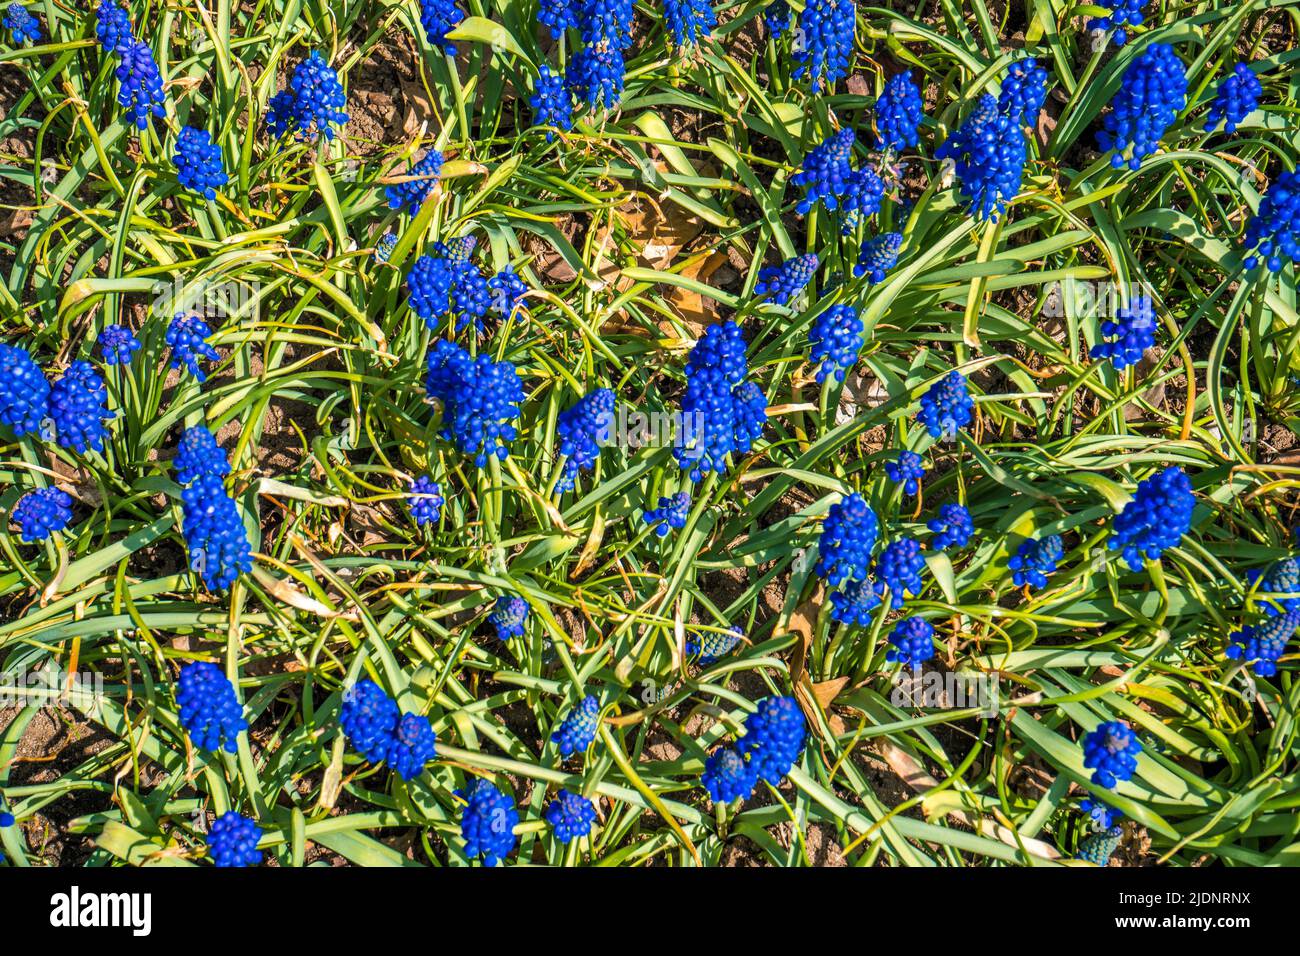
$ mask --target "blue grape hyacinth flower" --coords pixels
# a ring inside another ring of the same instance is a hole
[[[643,520],[652,527],[658,537],[666,537],[672,529],[680,529],[685,527],[689,515],[691,500],[689,492],[682,491],[670,496],[660,496],[657,508],[646,510],[643,515]]]
[[[1246,231],[1244,246],[1247,253],[1244,263],[1245,270],[1253,270],[1263,263],[1272,274],[1279,272],[1287,259],[1294,261],[1300,260],[1300,172],[1283,172],[1276,177],[1263,196],[1257,213],[1252,217]]]
[[[135,352],[141,348],[141,344],[133,333],[125,326],[115,324],[106,326],[98,335],[97,342],[104,365],[130,365]]]
[[[700,666],[707,667],[728,654],[738,646],[743,639],[743,634],[738,628],[723,631],[698,631],[686,638],[684,650],[687,657],[693,657]]]
[[[132,123],[141,131],[147,129],[150,118],[166,118],[165,99],[161,77],[151,47],[140,41],[135,41],[119,51],[121,61],[116,69],[116,75],[120,83],[118,102],[128,114]]]
[[[524,633],[524,626],[529,615],[529,605],[523,597],[502,595],[498,598],[493,610],[488,616],[487,620],[495,629],[499,640],[504,642],[514,637],[522,637]]]
[[[407,498],[408,509],[417,526],[436,523],[440,520],[442,506],[445,504],[440,485],[427,475],[421,475],[412,480]]]
[[[1093,731],[1086,735],[1083,741],[1084,755],[1084,768],[1094,770],[1091,779],[1093,783],[1106,789],[1112,789],[1120,782],[1129,780],[1137,770],[1137,757],[1142,751],[1142,745],[1131,728],[1123,721],[1110,721],[1101,724]]]
[[[832,588],[847,580],[861,581],[866,579],[870,570],[872,555],[879,532],[879,523],[875,513],[860,494],[854,492],[830,507],[818,542],[819,558],[815,573],[822,576]]]
[[[190,486],[182,491],[182,528],[191,570],[200,574],[208,590],[215,592],[227,590],[239,574],[252,570],[251,549],[245,528],[236,505],[219,478],[211,475],[200,475]]]
[[[1225,650],[1225,657],[1247,663],[1256,674],[1262,677],[1271,677],[1277,674],[1277,661],[1284,655],[1287,645],[1300,627],[1300,608],[1296,608],[1279,615],[1264,618],[1260,623],[1243,627],[1229,635],[1230,644]]]
[[[559,453],[564,459],[563,468],[555,490],[561,493],[572,489],[579,474],[593,469],[599,457],[602,446],[609,441],[615,416],[616,398],[614,392],[607,388],[600,388],[583,397],[575,405],[559,414],[557,418],[556,433],[559,440]]]
[[[505,317],[510,316],[516,309],[520,308],[529,290],[528,285],[515,271],[512,265],[508,264],[488,280],[488,288],[491,295],[491,309]]]
[[[921,456],[915,452],[908,450],[901,450],[895,462],[887,462],[884,467],[886,473],[890,481],[903,486],[904,495],[914,495],[918,493],[926,470]]]
[[[1122,812],[1090,797],[1081,801],[1080,810],[1093,824],[1097,829],[1105,831],[1117,825],[1125,817]]]
[[[444,161],[443,153],[431,147],[419,161],[410,165],[404,177],[405,181],[386,186],[385,193],[390,208],[404,211],[413,218],[419,213],[421,207],[437,186]]]
[[[201,425],[196,425],[185,430],[178,444],[173,463],[178,483],[188,485],[205,475],[221,479],[230,473],[230,465],[225,454],[210,431]]]
[[[49,416],[53,424],[54,435],[59,445],[83,454],[88,450],[102,451],[104,439],[109,435],[104,422],[114,416],[106,408],[108,394],[104,381],[92,365],[83,359],[72,363],[63,374],[51,387],[49,395]]]
[[[187,126],[182,128],[177,140],[174,161],[177,171],[177,179],[181,186],[199,193],[209,200],[216,199],[215,190],[228,182],[228,176],[224,170],[221,147],[212,141],[211,134],[207,131]]]
[[[756,767],[736,747],[720,746],[707,759],[701,777],[701,783],[714,803],[729,804],[736,800],[749,798],[757,782]]]
[[[1183,64],[1169,44],[1152,42],[1129,66],[1122,77],[1120,89],[1111,103],[1111,110],[1105,118],[1105,128],[1097,134],[1099,146],[1105,152],[1112,152],[1111,165],[1118,169],[1127,164],[1131,170],[1139,170],[1143,159],[1155,153],[1163,136],[1174,124],[1187,99],[1187,80]]]
[[[69,494],[55,487],[48,487],[34,490],[23,495],[12,508],[10,520],[19,526],[21,539],[27,544],[46,540],[51,533],[64,530],[71,522],[73,499]]]
[[[780,305],[786,305],[804,289],[814,276],[819,264],[818,256],[814,253],[807,253],[785,261],[778,265],[765,267],[760,270],[754,290],[754,296],[770,296],[771,301]]]
[[[815,375],[819,384],[832,374],[838,382],[843,382],[847,372],[855,363],[864,344],[864,327],[857,311],[848,304],[836,304],[819,314],[814,321],[810,334],[811,362],[818,365]]]
[[[1265,612],[1273,616],[1290,611],[1300,609],[1300,558],[1290,557],[1278,562],[1262,573],[1257,569],[1247,573],[1247,582],[1256,589],[1256,598],[1262,602]]]
[[[572,97],[562,75],[552,71],[548,64],[542,64],[529,102],[534,112],[533,123],[537,126],[551,126],[566,132],[572,129],[573,122],[572,111]],[[550,129],[545,134],[548,142],[554,141],[554,133]]]
[[[927,528],[935,535],[929,543],[934,550],[942,550],[952,547],[961,548],[966,546],[973,536],[974,528],[970,513],[965,507],[959,504],[950,503],[941,506],[938,517],[927,522]]]
[[[786,0],[770,0],[763,9],[763,19],[774,38],[778,37],[790,28],[793,22],[793,11]]]
[[[1128,39],[1127,26],[1137,26],[1143,24],[1144,16],[1142,9],[1147,0],[1097,0],[1094,5],[1107,8],[1110,12],[1104,16],[1088,21],[1087,30],[1114,31],[1114,39],[1117,46],[1124,46]]]
[[[1022,126],[1035,126],[1046,98],[1048,72],[1033,59],[1024,59],[1014,62],[1009,66],[1001,84],[1001,89],[998,99],[998,108],[1001,113]]]
[[[286,89],[276,94],[270,101],[266,121],[269,131],[277,137],[292,131],[299,140],[315,141],[322,135],[328,140],[332,140],[335,134],[334,126],[348,123],[348,115],[343,109],[346,105],[346,94],[336,73],[321,56],[318,51],[314,51],[296,66]]]
[[[449,314],[451,306],[451,292],[456,280],[455,268],[452,260],[440,255],[420,255],[412,265],[406,277],[409,307],[424,321],[430,331],[437,331],[440,321]]]
[[[433,46],[439,48],[448,56],[455,56],[457,51],[455,43],[447,38],[447,33],[451,32],[464,18],[464,12],[458,8],[455,0],[420,0],[421,15],[420,19],[428,41]]]
[[[452,440],[462,453],[472,457],[477,467],[484,468],[491,455],[503,461],[508,457],[510,444],[518,434],[515,425],[524,396],[521,379],[513,364],[507,361],[494,362],[488,354],[472,357],[465,349],[440,339],[428,355],[427,394],[443,403],[443,437]]]
[[[918,595],[924,588],[922,573],[926,567],[919,542],[909,537],[901,537],[883,548],[875,564],[875,590],[883,600],[887,592],[889,596],[888,606],[893,610],[904,606],[908,596]]]
[[[917,146],[919,142],[918,128],[923,117],[923,104],[920,92],[909,73],[901,73],[890,77],[875,105],[876,137],[875,146],[878,151],[899,151]]]
[[[1178,466],[1169,466],[1139,483],[1134,496],[1124,507],[1113,523],[1108,549],[1120,551],[1130,570],[1141,571],[1145,560],[1159,560],[1164,550],[1175,547],[1191,527],[1195,499],[1188,476]]]
[[[0,343],[0,425],[9,426],[17,438],[33,432],[39,433],[49,413],[50,385],[44,374],[28,352],[18,347]]]
[[[874,610],[882,604],[881,599],[871,580],[851,580],[846,582],[836,591],[831,594],[831,619],[847,625],[866,627],[872,624]]]
[[[803,187],[806,193],[796,206],[799,214],[807,214],[815,204],[820,203],[828,210],[835,210],[839,205],[840,198],[849,191],[855,171],[850,164],[855,137],[852,128],[844,128],[827,136],[823,142],[810,150],[801,163],[801,169],[790,178],[791,184]]]
[[[238,752],[237,737],[249,728],[232,683],[216,665],[208,662],[197,662],[183,668],[180,673],[176,695],[178,719],[198,749],[209,751],[223,750],[233,755]]]
[[[221,358],[216,350],[205,341],[214,333],[200,316],[177,313],[169,325],[164,338],[171,351],[170,367],[178,369],[183,365],[202,385],[207,377],[200,364],[200,358],[215,362]]]
[[[969,424],[972,420],[973,408],[965,377],[955,370],[933,384],[921,398],[918,421],[924,425],[931,436],[936,439],[955,437],[957,431]]]
[[[120,53],[134,41],[131,24],[128,11],[115,0],[101,0],[97,8],[96,35],[101,47],[108,53]]]
[[[1118,371],[1138,363],[1147,349],[1154,345],[1157,325],[1157,318],[1151,298],[1144,295],[1138,295],[1127,305],[1120,308],[1117,312],[1115,320],[1102,322],[1100,332],[1108,341],[1100,341],[1092,348],[1092,355],[1099,359],[1109,359]]]
[[[586,695],[579,705],[575,706],[551,735],[551,741],[557,744],[561,759],[567,758],[571,755],[585,753],[593,741],[598,728],[600,707],[597,698],[592,695]]]
[[[623,52],[619,47],[587,44],[571,60],[565,77],[567,86],[574,99],[593,110],[616,107],[623,91],[625,65]]]
[[[1246,62],[1235,64],[1234,69],[1219,84],[1215,98],[1207,113],[1205,129],[1210,132],[1222,121],[1226,133],[1234,133],[1242,121],[1257,109],[1263,88],[1256,74]]]
[[[743,334],[734,320],[710,326],[692,349],[686,367],[687,388],[682,400],[683,420],[694,434],[685,434],[674,449],[674,454],[691,481],[698,481],[709,472],[724,473],[728,467],[728,459],[748,453],[767,420],[765,395],[750,380]]]
[[[809,79],[814,93],[833,86],[838,80],[848,75],[854,49],[856,30],[856,0],[808,0],[799,19],[798,32],[799,37],[793,52],[797,65],[793,75],[796,79]]]
[[[736,749],[747,758],[757,779],[764,780],[774,786],[779,785],[801,755],[807,738],[806,720],[794,698],[787,696],[771,696],[758,701],[756,713],[748,715],[745,721],[745,735],[738,741]]]
[[[549,28],[553,39],[559,40],[563,36],[566,29],[578,27],[578,8],[582,0],[540,0],[538,16],[538,21]]]
[[[263,831],[254,821],[232,810],[222,815],[214,821],[207,840],[208,851],[216,867],[223,868],[255,867],[263,861],[263,853],[256,848],[263,835]]]
[[[410,781],[420,774],[426,765],[437,756],[436,737],[428,717],[417,714],[403,714],[395,701],[370,679],[361,679],[344,693],[339,718],[341,729],[354,749],[373,765],[387,764],[403,781]]]
[[[595,807],[589,799],[566,790],[561,790],[544,811],[544,817],[551,826],[558,841],[565,844],[588,835],[596,818]]]
[[[578,29],[584,44],[597,47],[605,46],[623,51],[631,42],[631,33],[634,15],[634,0],[574,0],[577,8]]]
[[[928,621],[916,616],[912,616],[897,621],[889,638],[892,648],[887,652],[886,659],[889,663],[901,663],[906,667],[915,669],[934,657],[935,653],[933,644],[934,628]]]
[[[480,858],[485,866],[494,867],[512,851],[517,839],[513,831],[519,822],[519,814],[512,800],[486,779],[476,778],[464,788],[453,792],[465,802],[461,822],[462,837],[465,842],[465,853],[472,858]]]
[[[1020,191],[1027,155],[1026,138],[1018,121],[1000,111],[998,103],[990,94],[984,94],[967,120],[935,151],[935,158],[951,161],[970,215],[978,221],[997,221]]]
[[[855,276],[867,276],[869,285],[875,285],[883,282],[888,272],[896,266],[904,238],[901,233],[891,232],[865,239],[861,245],[858,260],[853,270]]]
[[[39,18],[33,16],[21,3],[11,2],[7,7],[3,20],[0,20],[0,26],[9,31],[14,44],[21,45],[38,42],[43,38],[43,32]]]
[[[675,46],[679,48],[698,44],[700,40],[708,36],[717,22],[716,15],[709,0],[664,0],[664,20],[674,39]]]
[[[1063,542],[1060,535],[1050,535],[1039,539],[1031,538],[1021,543],[1016,553],[1009,559],[1008,566],[1013,572],[1013,582],[1018,587],[1028,586],[1039,589],[1047,587],[1048,576],[1055,572],[1064,552]]]

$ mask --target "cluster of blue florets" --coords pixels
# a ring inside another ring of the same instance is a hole
[[[48,413],[50,385],[39,366],[26,351],[18,347],[0,343],[0,425],[9,426],[17,437],[33,432],[39,432]]]
[[[1257,109],[1263,90],[1260,80],[1248,63],[1237,63],[1232,72],[1221,81],[1206,117],[1206,129],[1211,130],[1222,120],[1225,132],[1233,134],[1244,119]]]
[[[135,41],[119,51],[120,62],[115,72],[120,84],[118,98],[119,104],[126,110],[133,124],[140,130],[145,130],[151,118],[166,118],[165,97],[160,73],[151,48],[142,41]]]
[[[908,450],[901,450],[895,462],[886,462],[885,471],[889,480],[897,484],[902,484],[905,495],[914,495],[918,493],[925,473],[925,466],[922,457],[915,452]]]
[[[888,80],[875,106],[876,132],[876,148],[882,151],[915,148],[919,141],[918,127],[923,116],[923,106],[920,92],[909,73],[901,73],[893,76]]]
[[[300,140],[314,141],[322,135],[329,141],[336,135],[333,126],[347,124],[348,114],[342,110],[346,105],[346,95],[337,74],[315,50],[297,65],[290,79],[288,87],[271,98],[266,119],[267,126],[273,136],[280,136],[292,131]]]
[[[405,181],[392,184],[384,190],[390,208],[406,211],[411,217],[415,217],[424,203],[437,185],[444,160],[441,150],[430,148],[418,162],[411,164],[404,177]]]
[[[1048,576],[1056,571],[1064,552],[1063,541],[1059,535],[1050,535],[1039,539],[1031,538],[1021,543],[1016,553],[1009,559],[1008,566],[1013,572],[1013,582],[1018,587],[1028,586],[1039,589],[1047,587]]]
[[[249,728],[231,681],[216,665],[206,662],[198,662],[181,669],[176,696],[180,722],[197,748],[208,751],[224,750],[232,755],[238,751],[237,737]]]
[[[11,2],[7,7],[4,17],[0,22],[0,26],[10,31],[12,40],[15,44],[25,44],[29,42],[38,42],[42,37],[42,30],[39,18],[35,17],[21,4],[17,2]]]
[[[1138,363],[1147,349],[1154,345],[1157,325],[1157,319],[1153,303],[1149,296],[1138,295],[1127,305],[1118,309],[1115,320],[1102,322],[1100,333],[1111,341],[1100,341],[1092,350],[1093,357],[1100,359],[1109,358],[1116,369],[1122,369]]]
[[[519,404],[524,397],[521,379],[513,364],[508,361],[495,362],[487,355],[471,356],[465,349],[440,339],[429,353],[426,387],[429,397],[442,402],[444,419],[443,436],[453,441],[464,454],[472,456],[478,468],[485,467],[490,456],[507,459],[509,444],[518,433],[514,423],[520,415]]]
[[[890,608],[897,609],[905,604],[907,596],[919,594],[924,588],[922,573],[926,567],[919,543],[914,538],[902,537],[883,548],[874,567],[875,587],[877,594],[883,599],[888,592]]]
[[[113,416],[107,409],[107,389],[101,377],[89,362],[77,359],[50,388],[48,404],[49,416],[58,445],[84,454],[89,448],[100,452],[108,432],[103,422]]]
[[[965,377],[959,372],[953,371],[933,384],[921,398],[918,418],[933,438],[950,438],[972,421],[973,406]]]
[[[118,53],[131,43],[134,39],[128,11],[115,0],[101,0],[97,8],[96,36],[101,46],[106,52]]]
[[[529,614],[529,605],[523,597],[503,595],[497,599],[494,609],[488,616],[488,623],[494,627],[499,640],[504,641],[523,636],[525,624]]]
[[[209,200],[215,199],[216,189],[227,184],[228,177],[224,169],[220,145],[213,143],[210,132],[186,126],[181,131],[177,139],[174,160],[177,170],[177,179],[181,186],[199,193]]]
[[[616,107],[623,90],[625,65],[624,52],[631,43],[631,32],[634,10],[632,0],[571,0],[574,6],[573,14],[583,45],[570,61],[566,81],[572,95],[592,109]]]
[[[107,326],[98,334],[97,342],[104,365],[130,365],[135,352],[141,348],[141,344],[133,333],[125,326],[115,324]]]
[[[566,717],[552,734],[550,739],[557,744],[561,758],[566,758],[573,754],[582,754],[589,748],[595,737],[598,726],[600,709],[599,702],[595,696],[587,695]]]
[[[412,481],[407,498],[408,508],[417,526],[435,523],[439,521],[445,500],[442,495],[440,485],[428,475],[420,475]]]
[[[789,29],[793,21],[793,11],[786,0],[771,0],[763,9],[763,19],[774,36],[779,36]]]
[[[853,493],[831,506],[823,526],[818,546],[819,556],[816,573],[824,578],[832,588],[847,580],[861,581],[866,579],[870,571],[872,555],[879,533],[879,523],[875,513],[860,494]]]
[[[743,638],[742,632],[736,628],[722,631],[695,631],[686,640],[684,649],[686,656],[695,658],[698,664],[707,667],[728,654],[740,644]]]
[[[1143,159],[1155,153],[1164,134],[1171,127],[1186,104],[1187,80],[1183,65],[1169,43],[1151,43],[1129,66],[1122,78],[1121,88],[1111,102],[1111,110],[1105,119],[1105,128],[1097,134],[1102,151],[1114,151],[1111,161],[1112,167],[1119,168],[1127,164],[1130,169],[1139,169]]]
[[[979,220],[997,220],[1020,190],[1027,154],[1026,140],[1019,120],[1002,112],[996,99],[985,93],[967,119],[935,152],[936,159],[952,161],[955,174],[960,181],[970,215]]]
[[[457,49],[455,43],[447,38],[447,33],[453,30],[464,18],[464,12],[457,7],[456,0],[421,0],[421,23],[425,31],[428,42],[433,46],[441,48],[446,55],[454,57]]]
[[[437,754],[435,733],[428,718],[417,714],[402,714],[396,702],[371,680],[363,678],[345,692],[339,718],[341,728],[355,750],[373,765],[387,763],[401,779],[408,781],[416,777]]]
[[[263,854],[256,848],[264,833],[254,821],[232,810],[224,814],[215,820],[208,835],[208,850],[216,867],[231,868],[256,866],[262,862]]]
[[[577,10],[577,0],[540,0],[538,19],[540,23],[549,27],[553,38],[559,40],[564,34],[565,29],[578,27]]]
[[[165,340],[171,351],[170,366],[177,370],[183,365],[201,383],[206,381],[206,373],[200,365],[200,358],[215,362],[221,358],[216,350],[205,340],[213,334],[207,323],[200,316],[177,313],[171,321],[165,334]]]
[[[23,541],[29,543],[45,540],[53,532],[63,530],[72,521],[72,506],[73,500],[69,494],[55,487],[47,487],[34,490],[25,494],[15,503],[10,516],[11,520],[20,527],[20,534]]]
[[[1120,551],[1130,568],[1135,571],[1141,570],[1144,560],[1159,560],[1164,550],[1174,547],[1190,529],[1195,501],[1190,481],[1184,472],[1176,466],[1169,466],[1139,483],[1133,499],[1128,502],[1114,521],[1108,549]]]
[[[1109,830],[1121,821],[1124,816],[1122,812],[1102,802],[1090,798],[1081,801],[1079,809],[1093,824],[1098,830]]]
[[[191,570],[198,572],[209,591],[222,591],[228,588],[240,573],[251,571],[251,548],[244,525],[235,502],[227,492],[221,479],[205,473],[182,491],[182,526]]]
[[[749,796],[757,783],[753,767],[735,747],[720,746],[707,758],[701,781],[713,802],[726,804]]]
[[[1246,626],[1230,635],[1230,644],[1224,652],[1228,658],[1247,662],[1256,674],[1262,677],[1274,676],[1277,672],[1277,662],[1285,652],[1287,645],[1300,627],[1300,607],[1275,616],[1266,617],[1258,624]]]
[[[883,282],[888,272],[896,266],[903,241],[903,235],[894,231],[865,239],[860,248],[858,260],[853,270],[855,276],[867,276],[869,284],[874,285]]]
[[[683,418],[697,424],[692,441],[679,443],[674,452],[682,469],[687,470],[691,481],[698,481],[709,472],[724,473],[727,469],[727,456],[748,454],[754,440],[760,436],[767,419],[765,394],[749,380],[743,335],[736,322],[728,321],[709,327],[691,351],[686,367],[687,389],[682,401]]]
[[[664,0],[664,17],[666,25],[671,32],[677,47],[697,44],[702,38],[707,37],[717,21],[715,13],[709,0]]]
[[[851,164],[851,159],[855,136],[853,129],[845,128],[830,135],[803,158],[800,171],[791,176],[790,182],[794,185],[804,187],[805,195],[797,204],[798,213],[807,214],[818,201],[828,210],[835,210],[853,185],[855,172]]]
[[[493,867],[512,850],[516,842],[514,828],[519,822],[519,813],[512,800],[486,779],[476,778],[465,787],[455,792],[466,804],[462,813],[461,828],[466,854],[472,858],[481,858],[485,866]]]
[[[565,460],[561,476],[556,485],[556,492],[564,492],[573,488],[578,475],[593,468],[600,454],[602,445],[609,440],[615,412],[616,400],[614,392],[607,388],[600,388],[583,397],[572,407],[558,414],[556,430],[559,441],[559,453]]]
[[[707,759],[701,781],[715,803],[727,803],[748,797],[759,780],[764,780],[775,786],[787,775],[803,751],[807,735],[806,721],[794,698],[772,696],[758,702],[756,711],[745,719],[745,733],[734,747],[720,747]]]
[[[1142,745],[1131,728],[1123,721],[1109,721],[1102,724],[1084,737],[1084,768],[1094,770],[1091,779],[1094,784],[1111,790],[1120,782],[1129,780],[1135,773],[1137,766],[1136,757],[1142,752]]]
[[[177,453],[173,460],[177,481],[185,486],[205,475],[221,479],[230,473],[230,465],[223,450],[219,447],[213,434],[204,426],[192,426],[184,431],[177,447]]]
[[[548,65],[542,64],[539,68],[539,74],[535,84],[534,92],[529,101],[534,113],[533,124],[541,126],[551,126],[568,132],[573,126],[572,109],[572,98],[562,75],[551,70]],[[554,133],[547,130],[546,137],[549,142],[554,139]]]
[[[856,310],[847,304],[836,304],[816,316],[810,333],[811,361],[818,365],[815,378],[819,384],[832,374],[837,381],[843,381],[847,372],[855,363],[864,343],[864,326]]]
[[[1293,261],[1300,260],[1300,172],[1289,171],[1279,174],[1268,188],[1247,228],[1244,244],[1248,254],[1244,261],[1245,269],[1252,270],[1263,263],[1271,273],[1280,272],[1287,258]]]
[[[814,92],[830,86],[847,75],[854,47],[856,31],[856,11],[855,0],[808,0],[799,19],[798,31],[799,39],[793,52],[797,65],[793,74],[795,78],[809,78]]]
[[[940,507],[938,517],[927,522],[927,527],[934,535],[930,542],[931,547],[936,550],[943,550],[950,547],[962,548],[968,544],[974,532],[973,522],[969,511],[960,504],[949,503]]]
[[[491,295],[491,307],[504,317],[508,316],[522,304],[529,287],[515,271],[512,265],[508,264],[488,280],[488,288]]]
[[[646,510],[642,519],[653,528],[657,537],[666,537],[672,529],[679,529],[685,527],[689,514],[691,501],[689,492],[682,491],[670,496],[661,496],[657,508]]]
[[[905,667],[918,668],[926,661],[931,659],[935,653],[933,644],[934,628],[928,621],[916,616],[912,616],[900,620],[895,624],[889,639],[892,646],[885,657],[889,663],[902,663]]]
[[[778,265],[765,267],[760,270],[754,292],[756,296],[768,295],[775,304],[786,305],[804,289],[815,274],[819,264],[818,256],[814,253],[807,253],[788,260]]]
[[[1144,20],[1142,9],[1147,0],[1097,0],[1095,5],[1107,8],[1111,12],[1100,18],[1090,20],[1087,25],[1087,30],[1114,31],[1114,39],[1117,45],[1122,46],[1127,42],[1128,36],[1125,26],[1137,26],[1142,24]]]
[[[1048,72],[1033,59],[1023,59],[1010,65],[1002,82],[998,102],[999,111],[1019,125],[1035,126],[1046,97]]]
[[[1256,597],[1261,600],[1266,613],[1275,616],[1282,613],[1300,609],[1300,558],[1290,557],[1275,563],[1265,572],[1261,573],[1257,570],[1248,573],[1248,582],[1256,588]]]
[[[566,790],[561,790],[555,799],[549,804],[544,812],[545,819],[552,827],[557,840],[565,844],[588,835],[596,818],[595,807],[589,799]]]

